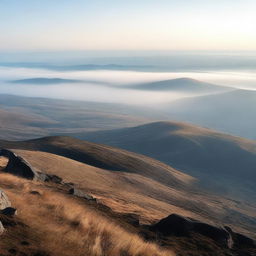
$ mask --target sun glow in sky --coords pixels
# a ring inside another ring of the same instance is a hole
[[[132,0],[128,1],[118,0],[43,0],[0,0],[0,51],[11,50],[252,50],[256,50],[256,0],[148,0]]]

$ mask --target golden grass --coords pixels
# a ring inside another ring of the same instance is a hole
[[[18,218],[36,232],[35,238],[40,241],[39,246],[52,255],[61,256],[79,255],[106,256],[161,256],[174,255],[172,252],[163,250],[153,243],[146,242],[136,234],[128,232],[106,217],[101,216],[100,213],[94,211],[84,204],[70,196],[54,191],[50,188],[46,188],[39,183],[29,181],[7,174],[0,174],[0,185],[7,194],[11,201],[13,206],[18,209]],[[29,192],[32,190],[38,190],[42,195],[34,195]]]
[[[103,203],[109,206],[115,211],[125,213],[132,213],[139,214],[143,222],[148,223],[162,218],[172,213],[177,213],[199,219],[201,216],[194,212],[189,208],[184,207],[193,201],[196,205],[206,200],[200,196],[187,199],[187,193],[178,189],[168,187],[158,182],[138,174],[134,173],[111,171],[91,166],[68,158],[53,154],[39,151],[15,150],[16,153],[26,159],[36,168],[46,173],[58,175],[63,178],[65,182],[72,182],[88,193],[92,194],[96,197],[101,199]],[[186,202],[181,204],[180,202]]]
[[[139,214],[141,223],[147,224],[158,220],[170,214],[175,213],[190,217],[205,222],[212,224],[218,223],[228,225],[238,232],[255,237],[254,227],[239,218],[239,214],[241,213],[250,217],[256,218],[255,206],[237,202],[227,198],[223,198],[198,191],[197,193],[180,189],[175,187],[169,187],[156,181],[135,173],[111,171],[91,166],[68,158],[53,154],[39,151],[15,150],[16,153],[26,159],[36,168],[46,173],[58,175],[63,178],[65,182],[72,182],[85,192],[93,195],[116,212]],[[231,218],[226,222],[225,218],[230,216],[226,208],[234,210],[238,215]]]
[[[1,156],[0,157],[0,170],[4,169],[8,163],[9,159],[5,157]]]

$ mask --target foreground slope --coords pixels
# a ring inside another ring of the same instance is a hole
[[[256,179],[255,167],[256,165],[256,142],[224,134],[211,130],[187,124],[175,122],[156,122],[132,128],[88,133],[79,135],[82,138],[94,142],[107,144],[149,156],[159,160],[195,177],[206,187],[222,193],[240,197],[252,201],[256,199],[256,192],[254,186]]]
[[[94,144],[67,137],[49,137],[36,140],[21,142],[11,142],[1,141],[1,147],[13,148],[20,155],[28,160],[33,166],[46,173],[57,175],[63,178],[65,182],[70,182],[76,184],[81,190],[91,194],[99,200],[103,202],[117,212],[130,213],[138,214],[142,223],[147,223],[158,220],[172,213],[176,213],[211,223],[219,223],[228,225],[240,232],[253,236],[253,231],[256,225],[255,205],[240,201],[213,195],[203,190],[196,189],[196,179],[158,161],[147,157],[119,149],[101,145]]]
[[[12,204],[18,211],[18,215],[10,217],[0,213],[0,220],[4,224],[5,230],[0,239],[0,255],[41,256],[63,256],[78,255],[99,256],[103,255],[110,256],[117,256],[121,255],[130,256],[134,256],[138,255],[149,256],[153,254],[157,256],[170,256],[175,254],[169,249],[163,249],[154,242],[147,242],[140,237],[136,229],[129,225],[122,216],[115,215],[111,211],[101,210],[99,206],[73,196],[68,194],[64,185],[31,181],[16,177],[9,174],[0,173],[0,186],[6,193]]]

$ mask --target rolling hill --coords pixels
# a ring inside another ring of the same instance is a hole
[[[172,168],[156,160],[154,160],[142,155],[138,155],[134,153],[119,149],[108,147],[110,146],[100,145],[84,141],[69,137],[60,137],[49,137],[21,142],[10,142],[0,141],[0,146],[3,147],[31,150],[37,150],[59,155],[100,168],[118,172],[121,171],[131,173],[138,173],[144,176],[169,185],[181,186],[192,183],[195,179]]]
[[[43,128],[46,126],[50,127],[56,125],[55,121],[42,115],[34,113],[30,113],[14,107],[10,109],[8,108],[0,110],[0,137],[4,138],[8,138],[13,140],[17,140],[23,137],[28,138],[42,136],[44,136],[46,133]]]
[[[194,124],[208,127],[231,134],[251,139],[256,139],[255,131],[256,127],[256,91],[236,90],[235,91],[222,93],[217,95],[211,95],[188,98],[171,102],[167,104],[163,107],[163,111],[171,118],[175,120],[194,123]]]
[[[245,139],[224,134],[211,130],[182,123],[174,122],[157,122],[136,127],[105,131],[93,132],[79,135],[82,138],[97,143],[101,143],[125,149],[152,157],[172,166],[199,179],[202,185],[219,193],[243,198],[251,201],[255,200],[256,196],[254,186],[256,179],[255,167],[256,165],[256,142]]]
[[[132,86],[132,88],[137,89],[144,90],[165,91],[170,91],[183,93],[198,94],[202,94],[217,93],[234,90],[233,88],[229,87],[222,86],[216,85],[209,83],[204,82],[189,78],[176,78],[178,79],[173,79],[154,82],[135,85]]]
[[[0,139],[18,140],[31,139],[51,135],[77,133],[84,131],[88,131],[104,129],[118,128],[137,125],[155,120],[158,120],[158,113],[148,109],[118,104],[75,101],[40,98],[23,97],[19,96],[0,94],[0,124]]]

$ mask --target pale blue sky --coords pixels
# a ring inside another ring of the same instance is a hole
[[[93,0],[89,1],[85,0],[0,0],[0,50],[111,50],[241,50],[256,50],[256,0],[143,0]]]

